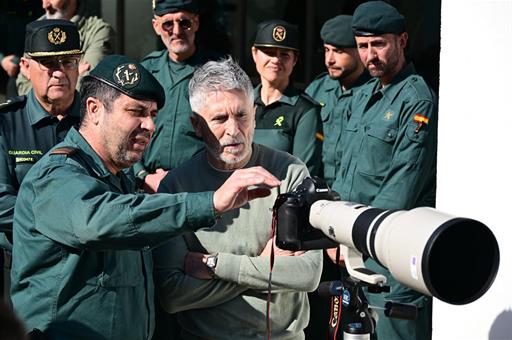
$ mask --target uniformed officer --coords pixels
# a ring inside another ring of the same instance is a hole
[[[373,79],[362,87],[353,99],[344,133],[341,169],[332,187],[346,200],[365,204],[384,209],[409,209],[420,206],[435,206],[437,130],[438,110],[436,96],[421,77],[415,74],[413,65],[407,63],[404,51],[408,37],[403,16],[392,6],[382,1],[370,1],[357,7],[353,16],[352,25],[360,57]],[[429,339],[431,335],[431,299],[403,286],[393,279],[388,271],[371,259],[366,262],[367,268],[385,274],[392,291],[387,294],[366,294],[370,304],[381,307],[388,301],[415,304],[418,308],[418,318],[414,321],[390,319],[381,314],[377,324],[377,335],[379,339]]]
[[[25,55],[21,60],[34,88],[25,96],[17,97],[0,107],[0,232],[0,245],[3,249],[5,261],[5,296],[8,296],[8,282],[12,236],[12,223],[14,206],[20,185],[29,169],[52,147],[63,139],[72,126],[78,126],[80,113],[78,93],[75,89],[78,77],[78,66],[82,53],[80,46],[79,34],[76,25],[68,21],[60,20],[38,20],[27,25],[25,39]]]
[[[81,78],[98,64],[106,55],[114,53],[115,49],[115,33],[111,25],[101,18],[91,14],[89,0],[42,0],[40,4],[46,13],[37,20],[48,19],[61,19],[68,20],[76,24],[80,34],[80,39],[83,56],[79,65],[79,72]],[[24,75],[24,70],[21,66],[21,73],[17,78],[16,82],[18,93],[20,95],[28,93],[31,85],[29,81]]]
[[[153,9],[154,15],[152,22],[154,30],[161,39],[166,49],[154,52],[143,58],[141,63],[151,72],[164,88],[166,95],[166,104],[161,110],[155,122],[156,126],[155,136],[141,162],[134,166],[135,173],[144,184],[144,188],[150,192],[155,192],[161,179],[165,176],[168,170],[174,168],[182,163],[204,147],[203,141],[196,136],[190,122],[191,109],[188,100],[188,83],[195,69],[210,60],[217,60],[220,55],[201,48],[196,42],[196,37],[199,27],[201,9],[197,0],[155,0]]]
[[[256,126],[254,142],[288,152],[296,156],[306,164],[311,175],[321,175],[321,142],[323,138],[320,117],[320,105],[310,97],[293,86],[290,81],[290,76],[299,56],[299,36],[298,27],[282,20],[272,20],[259,23],[252,50],[252,56],[262,83],[255,88]]]
[[[281,183],[262,167],[244,169],[236,172],[215,192],[168,194],[139,194],[132,177],[123,171],[139,161],[155,130],[153,119],[165,101],[164,90],[153,76],[138,63],[124,56],[107,56],[84,78],[80,93],[83,116],[79,130],[72,128],[63,142],[52,149],[28,172],[21,186],[15,210],[13,240],[12,300],[16,312],[29,329],[40,329],[50,339],[151,339],[154,327],[152,263],[150,248],[183,231],[189,231],[213,224],[217,216],[230,209],[242,206],[250,199],[271,194],[269,190],[260,186],[275,187]],[[249,190],[248,185],[261,187]]]
[[[361,61],[358,54],[351,26],[352,15],[339,15],[326,21],[321,30],[320,34],[324,43],[325,61],[327,72],[322,72],[304,91],[320,103],[322,123],[324,138],[322,150],[323,178],[331,186],[334,181],[341,159],[341,138],[343,122],[343,114],[351,98],[361,85],[370,79],[369,75]]]

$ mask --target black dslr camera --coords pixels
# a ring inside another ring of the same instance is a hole
[[[325,181],[320,178],[314,176],[305,178],[303,181],[294,191],[278,195],[274,207],[274,212],[277,216],[276,243],[279,248],[294,251],[316,249],[323,249],[337,247],[338,243],[333,241],[324,235],[322,231],[313,228],[309,222],[310,207],[316,200],[340,200],[339,194],[331,190]]]

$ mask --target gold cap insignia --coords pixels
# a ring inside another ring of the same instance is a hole
[[[130,64],[125,64],[118,66],[114,72],[114,76],[115,80],[121,87],[126,88],[131,88],[136,87],[140,80],[140,74],[138,69],[135,64],[129,63]]]
[[[56,45],[57,45],[61,44],[65,42],[67,37],[65,32],[58,27],[54,27],[48,34],[48,41],[53,44]]]
[[[286,37],[286,29],[282,26],[276,26],[273,30],[272,35],[273,39],[278,42],[282,42]]]
[[[391,111],[387,111],[384,116],[384,117],[386,120],[390,120],[393,116],[393,112]]]

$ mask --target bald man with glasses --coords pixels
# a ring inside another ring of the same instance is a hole
[[[52,19],[53,20],[37,20],[27,25],[25,39],[25,53],[21,60],[33,87],[27,95],[16,97],[10,101],[0,105],[0,238],[1,256],[3,260],[3,270],[2,289],[4,299],[9,300],[9,275],[11,263],[12,239],[12,226],[14,206],[22,180],[30,168],[52,147],[63,140],[70,128],[79,124],[79,101],[76,85],[79,74],[78,67],[82,54],[78,30],[75,24],[69,21]]]
[[[142,188],[149,192],[156,192],[160,182],[167,172],[187,160],[204,147],[203,141],[196,135],[190,122],[191,110],[188,100],[188,85],[194,71],[209,60],[217,60],[222,56],[198,46],[196,36],[200,26],[200,14],[202,10],[197,0],[155,0],[153,8],[154,17],[152,23],[155,32],[160,38],[166,49],[154,52],[144,58],[141,63],[160,83],[164,88],[166,95],[165,105],[159,112],[155,122],[156,128],[154,137],[142,160],[134,165],[134,171]]]

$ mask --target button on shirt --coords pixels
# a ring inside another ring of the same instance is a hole
[[[46,112],[37,100],[32,90],[28,95],[16,98],[13,102],[0,108],[0,231],[7,233],[0,235],[0,247],[11,249],[10,243],[4,238],[5,234],[10,240],[12,229],[12,222],[14,206],[20,185],[29,169],[49,150],[64,139],[69,129],[73,126],[77,127],[80,119],[78,93],[76,93],[72,106],[68,109],[65,117],[60,121]]]
[[[261,84],[255,90],[256,118],[256,127],[254,135],[254,142],[279,150],[285,151],[295,156],[305,163],[311,175],[321,175],[321,167],[322,129],[320,117],[320,105],[309,96],[290,85],[284,92],[280,99],[268,105],[264,104],[261,99]]]

